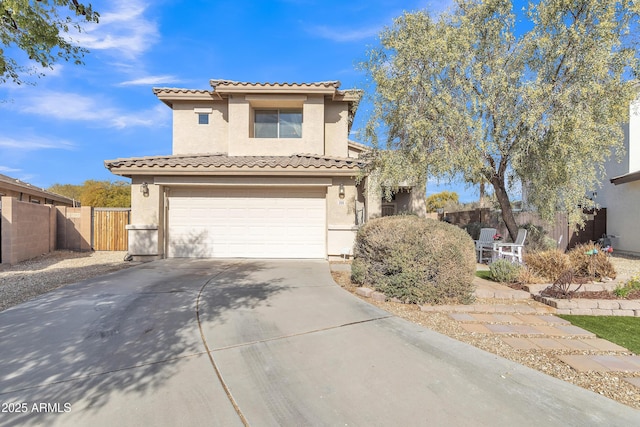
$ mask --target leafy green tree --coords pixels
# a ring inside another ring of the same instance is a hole
[[[432,195],[426,198],[426,202],[427,212],[434,212],[438,209],[442,209],[449,204],[458,204],[459,200],[459,195],[455,192],[448,191],[444,191]]]
[[[56,183],[48,188],[47,190],[54,193],[73,199],[79,201],[81,196],[82,190],[82,185],[66,184],[60,184]]]
[[[127,182],[119,181],[112,182],[106,181],[99,181],[87,180],[83,185],[83,191],[80,199],[83,206],[104,207],[130,207],[130,186]]]
[[[460,177],[468,183],[479,184],[483,179],[492,186],[510,236],[515,239],[517,228],[508,194],[513,183],[519,181],[528,186],[529,203],[546,219],[551,219],[557,209],[566,210],[573,224],[583,223],[581,206],[594,205],[585,195],[598,186],[603,177],[603,163],[614,153],[621,154],[623,137],[621,126],[627,119],[629,102],[638,94],[632,78],[639,75],[638,43],[640,2],[629,0],[543,0],[531,3],[518,23],[526,31],[516,31],[516,18],[509,0],[457,0],[453,11],[434,19],[424,12],[406,13],[381,33],[381,45],[371,51],[363,66],[375,84],[374,111],[366,129],[376,146],[386,139],[388,150],[374,151],[371,167],[379,169],[382,182],[401,180],[403,175],[425,179],[430,175],[449,178]]]
[[[71,42],[66,35],[72,28],[82,31],[81,22],[98,22],[99,14],[93,10],[91,5],[86,5],[75,0],[1,0],[0,5],[0,84],[10,80],[18,84],[22,83],[21,73],[34,74],[34,68],[23,65],[15,58],[7,55],[2,48],[16,48],[27,54],[29,59],[36,62],[43,68],[51,68],[54,63],[62,58],[66,61],[72,60],[75,64],[82,64],[81,58],[89,51]]]
[[[106,181],[87,180],[82,185],[64,184],[55,184],[47,190],[67,197],[79,200],[82,206],[103,207],[131,207],[131,192],[129,183],[122,181]]]

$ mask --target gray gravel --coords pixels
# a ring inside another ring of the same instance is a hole
[[[59,250],[12,266],[3,265],[0,269],[0,311],[24,302],[39,295],[72,283],[132,266],[134,263],[124,261],[125,252],[76,252]]]

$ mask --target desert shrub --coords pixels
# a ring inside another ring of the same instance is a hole
[[[479,222],[472,222],[467,224],[462,227],[471,237],[474,240],[478,240],[480,234],[480,230],[483,228],[495,228],[487,224]]]
[[[527,230],[527,237],[525,243],[526,251],[531,252],[546,251],[556,249],[557,243],[555,240],[547,236],[547,232],[541,227],[530,223],[528,223],[519,227]]]
[[[521,265],[517,279],[517,283],[524,284],[535,284],[544,282],[544,279],[535,275],[534,272],[525,265]]]
[[[358,232],[354,248],[354,261],[352,265],[352,280],[359,284],[365,284],[388,296],[397,298],[404,302],[420,304],[428,303],[437,304],[453,302],[462,303],[470,303],[473,299],[473,281],[475,270],[475,253],[473,241],[465,231],[456,226],[434,220],[408,216],[392,216],[372,220],[363,225]]]
[[[532,274],[547,280],[550,282],[554,282],[563,272],[571,268],[571,263],[568,255],[556,249],[557,250],[552,250],[528,253],[525,253],[524,258],[525,263]]]
[[[492,279],[498,282],[503,283],[517,283],[520,272],[520,265],[505,259],[500,259],[491,263],[489,267],[490,269]]]
[[[363,286],[365,279],[365,275],[366,267],[364,263],[361,258],[357,258],[353,260],[351,267],[351,278],[352,282]]]
[[[580,277],[603,278],[603,277],[616,278],[616,273],[614,268],[611,263],[608,255],[604,253],[599,245],[591,243],[580,244],[571,249],[568,253],[572,267],[576,276]],[[594,255],[594,251],[597,251]]]

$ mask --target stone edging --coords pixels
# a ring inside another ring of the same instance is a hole
[[[607,316],[617,316],[640,317],[640,301],[636,300],[613,300],[591,299],[561,299],[546,297],[539,295],[532,294],[533,299],[555,308],[557,314],[582,315]]]
[[[380,292],[375,291],[372,289],[365,287],[358,287],[355,292],[356,294],[364,297],[374,299],[372,300],[380,302],[384,302],[387,300],[387,296]]]

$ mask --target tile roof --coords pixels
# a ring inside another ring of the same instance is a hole
[[[266,82],[262,83],[256,82],[242,82],[220,79],[210,79],[210,85],[214,88],[220,85],[239,87],[321,87],[338,89],[340,86],[340,81],[310,82],[306,83],[272,82],[274,83]]]
[[[169,94],[167,93],[176,94],[209,94],[212,92],[208,90],[193,89],[177,88],[153,88],[153,93],[157,95],[160,94]]]
[[[363,166],[362,160],[354,158],[327,157],[309,154],[297,154],[289,156],[230,156],[218,153],[219,154],[172,155],[168,156],[146,157],[118,159],[105,161],[105,166],[113,172],[119,169],[146,168],[158,168],[162,169],[179,168],[216,169],[228,168],[249,170],[272,169],[335,169],[356,170]]]

